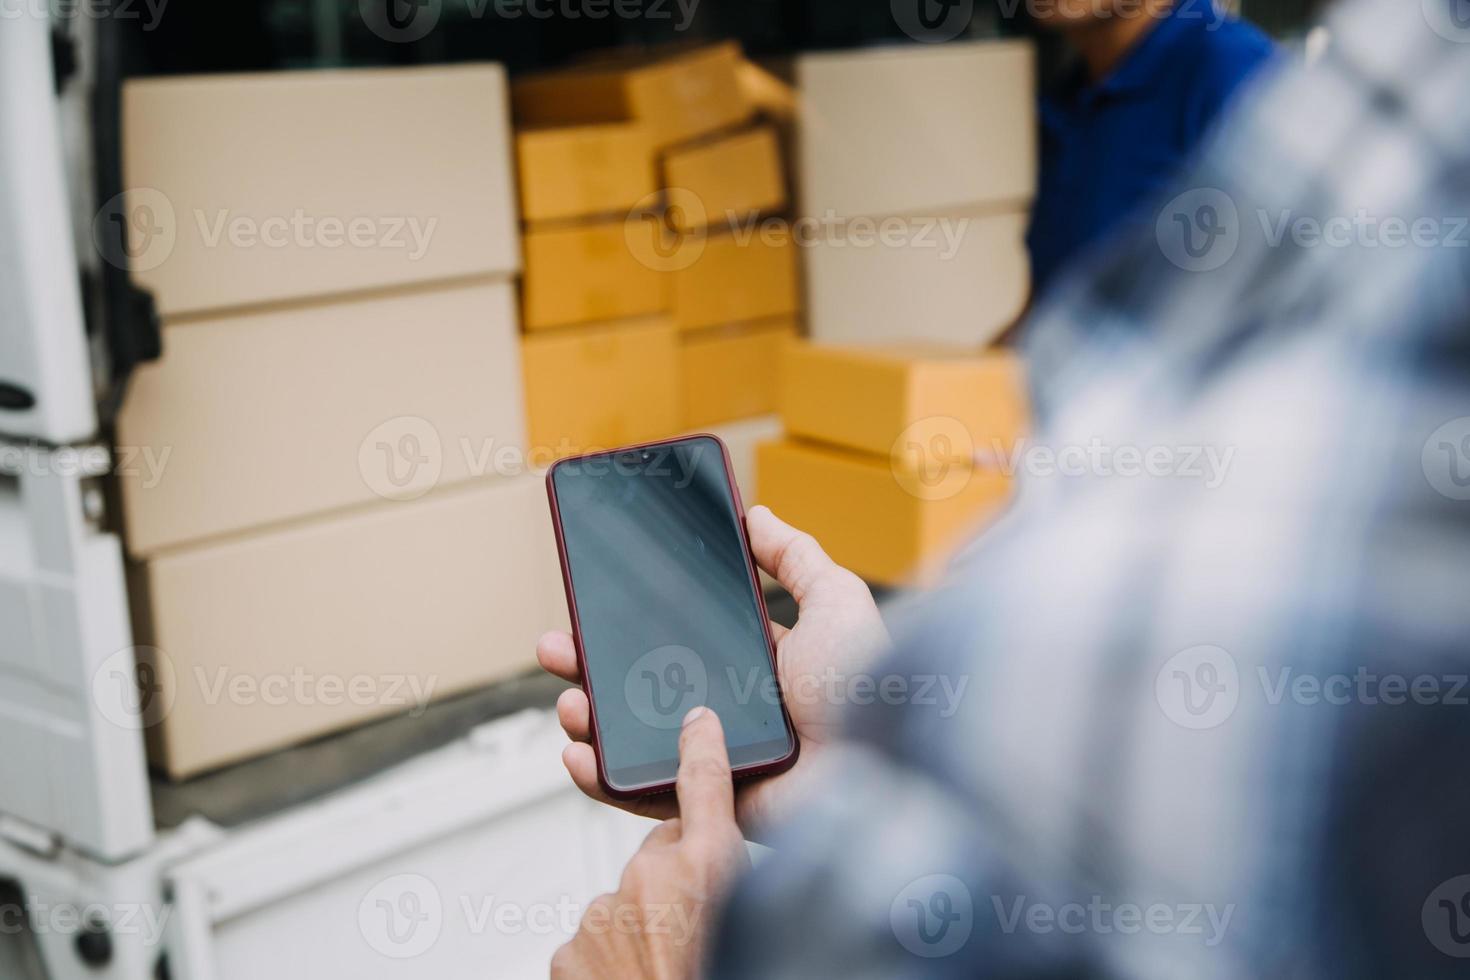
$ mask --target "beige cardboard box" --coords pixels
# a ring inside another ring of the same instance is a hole
[[[806,278],[809,332],[814,341],[856,343],[919,341],[985,347],[1014,322],[1026,305],[1030,288],[1029,258],[1024,243],[1028,215],[1018,212],[999,215],[958,213],[922,218],[856,219],[813,236],[813,243],[802,251]]]
[[[386,502],[357,511],[159,557],[134,569],[136,615],[140,640],[162,652],[153,656],[160,722],[149,729],[150,759],[174,778],[183,778],[382,716],[422,709],[426,702],[534,668],[534,642],[547,629],[566,628],[567,616],[543,479],[534,475],[492,478],[441,490],[414,502]]]
[[[1002,473],[959,462],[924,459],[911,468],[898,459],[847,451],[818,444],[790,440],[763,444],[757,449],[757,480],[759,500],[787,522],[815,536],[833,560],[873,583],[890,586],[931,583],[942,574],[945,565],[983,523],[995,516],[1009,500],[1012,483]]]
[[[725,137],[668,153],[663,159],[664,185],[686,192],[700,203],[699,214],[692,214],[687,207],[673,209],[670,214],[674,227],[684,231],[703,226],[729,227],[732,222],[754,213],[782,210],[787,202],[780,147],[775,130],[768,126],[760,126]]]
[[[949,348],[931,345],[838,346],[800,342],[788,346],[783,361],[780,410],[789,434],[877,455],[904,454],[917,444],[924,452],[964,461],[1008,453],[1025,431],[1029,420],[1027,382],[1023,361],[1014,352],[997,350],[981,353],[972,348]]]
[[[504,74],[500,66],[487,64],[425,68],[267,73],[130,80],[123,90],[124,168],[132,269],[137,283],[153,292],[165,316],[470,276],[513,273],[520,268]]]
[[[754,228],[690,239],[701,249],[694,260],[670,275],[673,314],[680,329],[689,330],[796,314],[801,307],[797,249],[788,230],[764,230],[764,224]]]
[[[523,285],[523,320],[526,330],[532,330],[662,313],[666,303],[665,275],[632,247],[625,220],[534,229],[525,236],[526,269]]]
[[[487,446],[522,445],[525,435],[513,287],[509,282],[487,282],[210,319],[165,329],[164,359],[137,368],[117,423],[122,507],[130,553],[143,558],[190,542],[385,499],[403,499],[467,479]]]
[[[899,47],[804,55],[798,60],[797,77],[801,103],[799,207],[805,215],[842,218],[896,214],[924,214],[984,204],[1023,208],[1036,193],[1037,137],[1034,54],[1029,41],[985,41]]]
[[[713,328],[687,333],[681,339],[680,360],[681,368],[683,425],[690,429],[771,413],[776,410],[784,355],[797,336],[795,319],[787,317],[753,323]]]
[[[606,215],[624,216],[645,197],[654,193],[658,188],[653,151],[641,127],[631,122],[523,130],[516,137],[522,218],[529,222],[552,221]]]
[[[524,337],[523,354],[529,441],[534,460],[539,463],[584,451],[603,449],[670,436],[678,430],[680,417],[679,345],[677,328],[664,316],[533,333]]]
[[[655,55],[653,60],[628,63],[620,60],[545,73],[517,80],[512,90],[515,119],[518,126],[564,125],[603,122],[636,121],[645,127],[656,150],[748,121],[754,109],[738,77],[742,58],[738,45],[728,43],[698,48],[670,50]]]

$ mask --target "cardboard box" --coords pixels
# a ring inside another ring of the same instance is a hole
[[[789,317],[769,321],[713,328],[684,334],[680,351],[680,377],[683,387],[683,425],[690,429],[771,413],[777,409],[783,355],[797,337],[796,322]]]
[[[812,246],[802,249],[806,279],[809,331],[814,340],[842,343],[918,341],[986,347],[1010,326],[1024,310],[1030,291],[1030,260],[1023,241],[1029,218],[1019,212],[1001,215],[965,213],[922,218],[857,219],[815,235]]]
[[[285,72],[128,80],[123,92],[123,164],[135,280],[155,295],[161,314],[168,316],[462,277],[514,273],[520,268],[504,74],[498,64],[421,68]]]
[[[137,368],[117,421],[121,501],[129,551],[140,558],[195,541],[381,500],[405,499],[470,478],[478,452],[487,445],[523,445],[525,432],[512,284],[489,282],[218,318],[165,328],[164,358]]]
[[[799,100],[794,84],[766,66],[743,60],[737,71],[738,78],[747,98],[761,117],[780,122],[784,127],[796,121],[799,111]],[[789,75],[791,71],[790,61],[783,61],[782,67],[785,74]]]
[[[1009,453],[1029,425],[1028,392],[1025,365],[1017,354],[1007,351],[977,352],[969,349],[919,345],[867,347],[841,346],[798,342],[788,347],[783,363],[780,410],[789,434],[878,455],[906,449],[900,440],[922,442],[930,451],[953,459],[970,460]]]
[[[526,400],[532,458],[539,464],[582,451],[608,448],[669,436],[678,430],[680,388],[678,331],[665,317],[636,320],[526,335],[523,344]]]
[[[409,503],[386,502],[363,510],[163,556],[134,568],[136,621],[141,641],[163,652],[153,667],[161,701],[162,722],[148,730],[151,760],[174,778],[184,778],[386,715],[421,709],[428,698],[441,698],[534,668],[534,642],[547,629],[566,628],[567,616],[543,480],[535,475],[474,481]]]
[[[516,138],[522,219],[531,223],[616,214],[622,218],[645,197],[658,191],[653,151],[644,132],[636,123],[608,124],[523,130]]]
[[[686,330],[794,315],[800,311],[800,288],[798,280],[797,251],[788,229],[767,230],[762,226],[747,231],[707,236],[695,261],[671,274],[672,306],[678,326]]]
[[[558,125],[634,121],[644,125],[656,150],[749,121],[753,108],[737,76],[742,59],[738,45],[728,43],[666,53],[651,62],[598,64],[546,73],[518,80],[511,88],[515,117],[519,126]]]
[[[807,215],[838,218],[929,213],[987,204],[1021,209],[1034,197],[1038,164],[1034,51],[1028,41],[984,41],[884,48],[803,55],[797,62],[797,79],[801,102],[799,207]]]
[[[665,186],[686,191],[701,204],[702,214],[691,214],[688,208],[673,209],[670,214],[672,224],[677,230],[687,231],[704,226],[727,228],[749,214],[783,209],[787,203],[780,146],[775,132],[771,127],[761,126],[695,146],[667,153],[663,162]]]
[[[927,461],[922,468],[906,469],[886,456],[872,456],[809,443],[785,441],[763,444],[757,451],[757,480],[759,499],[785,521],[815,536],[832,558],[872,583],[893,586],[931,583],[941,575],[947,561],[985,521],[995,516],[1010,498],[1010,480],[999,472],[979,469],[964,463]]]
[[[644,260],[631,247],[626,220],[534,230],[525,235],[526,270],[523,285],[523,321],[527,330],[657,314],[667,305],[663,273]]]

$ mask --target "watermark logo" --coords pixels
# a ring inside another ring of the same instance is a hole
[[[371,948],[384,956],[395,959],[412,959],[431,950],[441,936],[444,920],[442,897],[432,881],[419,874],[400,874],[381,881],[363,896],[358,907],[358,922],[360,933]]]
[[[1423,472],[1431,487],[1440,494],[1452,500],[1470,500],[1470,417],[1462,417],[1447,422],[1430,435],[1423,447],[1421,460]]]
[[[1162,252],[1169,261],[1181,269],[1191,272],[1209,272],[1223,267],[1234,255],[1239,246],[1241,230],[1238,210],[1233,200],[1222,191],[1214,188],[1198,188],[1178,195],[1162,209],[1156,222],[1156,236]]]
[[[917,879],[906,886],[894,899],[890,908],[890,925],[899,943],[912,954],[925,958],[939,958],[953,955],[968,942],[974,926],[974,909],[972,895],[965,883],[953,875],[935,874]]]
[[[359,12],[368,29],[382,39],[391,43],[412,43],[423,39],[437,26],[443,10],[443,0],[359,0]]]
[[[708,215],[701,197],[693,192],[680,188],[670,188],[665,191],[648,194],[633,206],[624,225],[625,240],[630,253],[636,260],[649,269],[665,273],[682,271],[691,267],[702,257],[706,248]]]
[[[147,646],[121,648],[98,665],[91,678],[91,692],[94,705],[103,718],[123,730],[136,731],[150,728],[162,722],[172,709],[177,688],[177,674],[171,658],[162,650]]]
[[[649,727],[662,730],[680,729],[684,716],[693,708],[707,703],[709,686],[707,670],[701,658],[690,648],[678,645],[666,645],[650,651],[632,664],[625,678],[624,690],[625,698],[634,716]]]
[[[1446,40],[1457,43],[1470,43],[1470,0],[1421,0],[1421,8],[1425,21],[1434,32]]]
[[[422,497],[436,486],[442,474],[444,455],[440,434],[434,425],[426,419],[415,416],[400,416],[380,424],[365,437],[359,447],[358,458],[359,471],[369,489],[382,498],[394,501],[410,501]]]
[[[1461,875],[1444,882],[1434,889],[1426,899],[1421,912],[1421,921],[1426,936],[1434,947],[1447,956],[1455,958],[1470,958],[1470,875]]]
[[[952,40],[966,31],[970,25],[974,10],[974,0],[890,0],[890,8],[893,19],[900,29],[912,39],[926,43],[939,43]]]
[[[919,420],[906,427],[895,440],[890,449],[890,465],[896,480],[907,493],[921,500],[932,501],[949,499],[964,491],[969,484],[973,473],[971,463],[977,452],[968,426],[954,417],[935,416]]]
[[[135,188],[114,196],[99,209],[92,223],[93,242],[100,256],[110,264],[130,272],[146,272],[161,266],[172,255],[177,239],[177,225],[174,209],[169,198],[160,191],[150,188]]]
[[[1205,730],[1217,727],[1229,719],[1238,707],[1241,691],[1239,671],[1234,658],[1223,648],[1211,645],[1198,645],[1176,653],[1162,666],[1155,678],[1155,693],[1158,703],[1166,716],[1181,727],[1193,730]]]

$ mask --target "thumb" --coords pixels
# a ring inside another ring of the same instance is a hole
[[[759,567],[778,581],[793,597],[800,606],[813,591],[837,584],[860,584],[852,574],[834,562],[811,535],[801,531],[784,522],[765,506],[758,505],[750,509],[747,519],[747,529],[753,554]]]

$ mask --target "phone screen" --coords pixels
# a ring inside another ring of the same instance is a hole
[[[605,774],[615,789],[630,791],[672,781],[677,773],[679,732],[684,715],[695,706],[710,706],[721,718],[734,769],[785,759],[794,748],[773,672],[766,628],[721,445],[707,436],[567,461],[554,468],[552,478]]]

